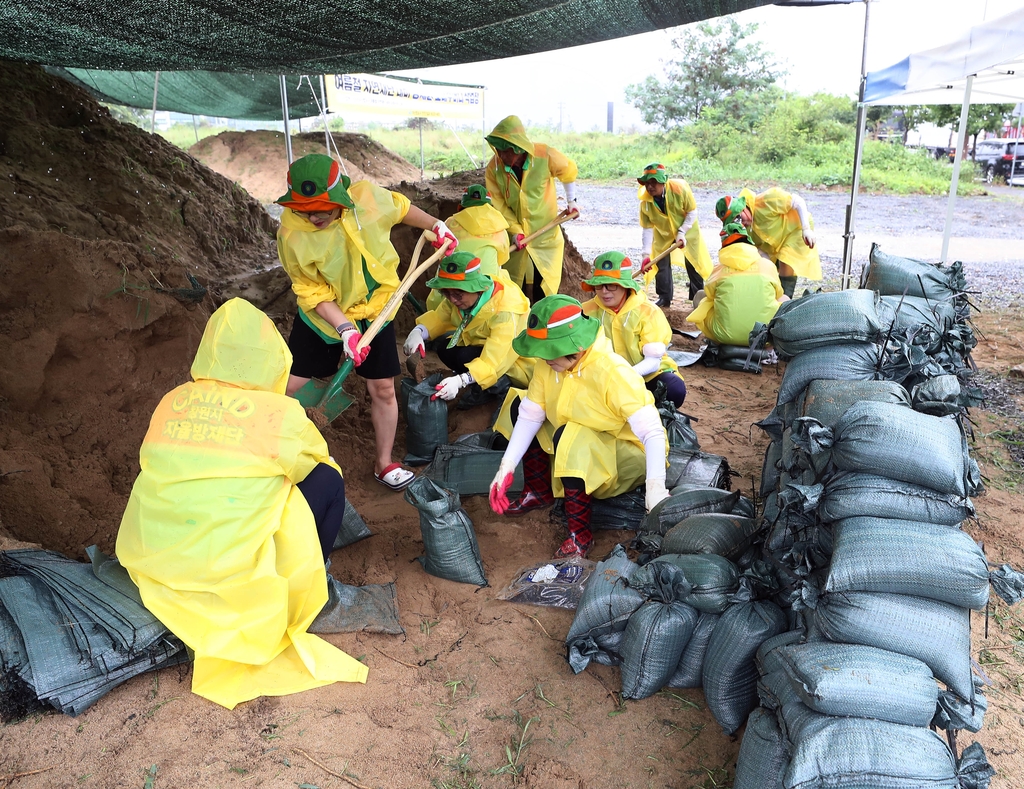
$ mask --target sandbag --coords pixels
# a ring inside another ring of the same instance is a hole
[[[428,466],[422,473],[444,487],[463,495],[474,495],[487,494],[504,452],[493,448],[495,438],[500,435],[491,431],[464,435],[451,444],[443,443],[437,447]],[[516,466],[509,493],[521,492],[524,484],[522,464]]]
[[[788,766],[787,746],[774,714],[764,708],[758,707],[752,711],[748,719],[739,751],[733,789],[784,789],[784,776]]]
[[[755,652],[755,664],[759,672],[763,676],[782,669],[783,667],[779,651],[783,647],[803,642],[806,633],[801,629],[785,631],[764,641]]]
[[[338,550],[373,535],[371,531],[350,500],[346,498],[345,503],[345,508],[340,528],[333,544],[332,550]]]
[[[615,666],[621,665],[622,661],[618,646],[622,633],[617,633],[602,637],[606,639],[614,636],[616,640],[615,648],[610,649],[601,644],[598,639],[590,636],[585,636],[571,640],[567,644],[567,659],[574,673],[580,673],[592,662],[602,665]]]
[[[592,499],[590,526],[592,530],[637,530],[647,513],[645,499],[645,488],[642,486],[636,489],[608,499]]]
[[[965,400],[964,392],[957,375],[941,375],[929,379],[913,387],[911,395],[914,410],[934,416],[942,416],[955,415],[961,412],[964,405],[968,404]]]
[[[851,289],[842,291],[812,294],[782,303],[768,325],[769,340],[782,358],[792,358],[803,352],[823,346],[861,342],[876,342],[880,337],[880,326],[876,309],[877,296],[873,291]]]
[[[630,618],[621,641],[622,669],[622,698],[639,699],[649,697],[665,686],[675,672],[683,651],[692,634],[699,616],[697,610],[684,603],[651,600],[643,604]]]
[[[730,471],[728,461],[723,457],[701,451],[691,451],[670,447],[668,455],[668,468],[666,472],[666,487],[671,490],[681,485],[712,487],[728,490],[730,486]]]
[[[724,345],[709,341],[702,358],[705,366],[719,368],[723,370],[761,374],[763,365],[774,361],[775,357],[771,349],[760,347]]]
[[[598,564],[588,579],[566,638],[567,642],[586,636],[596,637],[610,633],[624,631],[631,614],[646,600],[641,593],[629,587],[627,582],[638,568],[627,556],[622,545],[616,545],[608,558]]]
[[[815,380],[808,385],[800,401],[800,416],[813,418],[827,427],[833,427],[850,406],[862,401],[883,402],[910,407],[911,399],[902,385],[891,381],[849,381]]]
[[[788,363],[779,388],[777,403],[781,405],[796,400],[811,382],[820,379],[851,381],[869,381],[883,378],[880,372],[884,359],[884,352],[881,346],[871,343],[850,343],[816,348],[800,354]]]
[[[715,628],[705,657],[702,684],[708,707],[727,735],[733,734],[757,705],[757,671],[754,661],[755,653],[763,641],[785,630],[787,617],[778,606],[768,600],[735,604],[725,611]]]
[[[828,719],[827,724],[804,730],[804,736],[795,742],[785,780],[785,789],[865,789],[869,787],[880,789],[960,789],[955,760],[946,743],[936,734],[928,729],[901,725],[882,721],[851,718]]]
[[[668,554],[713,554],[734,560],[746,550],[759,530],[757,519],[722,513],[709,513],[690,516],[679,522],[665,534],[661,548],[662,552]]]
[[[822,520],[830,522],[861,516],[924,522],[954,526],[973,516],[975,511],[970,499],[870,474],[854,473],[843,473],[829,479],[825,484],[816,511]]]
[[[970,701],[973,695],[970,648],[970,610],[923,598],[892,594],[864,592],[824,594],[817,601],[814,618],[816,626],[823,636],[834,642],[871,646],[919,659],[931,668],[932,674],[965,700]]]
[[[367,585],[359,587],[343,584],[328,573],[328,600],[307,631],[318,634],[357,632],[361,631],[396,635],[406,633],[399,620],[395,583]]]
[[[782,453],[782,442],[778,440],[772,440],[766,449],[762,469],[759,491],[759,495],[764,498],[777,489],[780,477],[780,465]]]
[[[809,643],[785,646],[776,651],[776,656],[802,702],[814,711],[831,716],[870,718],[911,726],[928,726],[936,711],[938,688],[930,669],[918,659],[868,646],[830,643]]]
[[[720,614],[730,605],[730,598],[739,589],[739,573],[735,565],[724,557],[707,554],[665,554],[636,570],[628,580],[628,585],[646,597],[653,595],[668,582],[674,582],[678,588],[675,598],[707,613]],[[682,580],[667,575],[667,565],[682,573]]]
[[[957,318],[956,311],[951,303],[909,296],[882,296],[877,306],[878,319],[883,333],[900,332],[911,342],[930,354],[939,351],[956,322]]]
[[[861,591],[868,592],[884,592],[928,598],[964,608],[983,609],[989,600],[989,574],[987,560],[976,542],[965,532],[948,526],[906,521],[861,517],[836,522],[834,548],[825,589],[829,592]]]
[[[459,495],[453,491],[444,489],[428,478],[420,475],[405,489],[404,499],[419,510],[420,529],[425,548],[425,556],[417,557],[427,573],[449,580],[481,586],[488,586],[473,525],[466,511],[461,507]]]
[[[681,655],[675,671],[666,683],[667,688],[702,688],[703,663],[711,636],[720,618],[720,614],[701,612],[692,634]]]
[[[436,394],[436,386],[444,377],[444,373],[438,372],[430,375],[418,384],[411,378],[405,378],[401,380],[400,392],[401,404],[406,424],[406,445],[407,453],[403,459],[406,464],[415,466],[427,464],[431,461],[437,447],[447,443],[448,429],[447,425],[448,413],[447,403],[440,398],[432,400],[431,396]]]
[[[863,271],[861,287],[876,291],[881,295],[921,297],[940,302],[952,301],[963,294],[966,289],[966,281],[961,262],[957,261],[946,264],[934,265],[923,261],[886,254],[876,242],[869,253],[869,262]]]
[[[664,535],[677,524],[690,516],[707,513],[729,513],[736,505],[740,497],[739,492],[730,492],[719,488],[687,485],[673,490],[671,495],[657,504],[640,522],[638,532]]]

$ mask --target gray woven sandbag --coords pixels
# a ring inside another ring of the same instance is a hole
[[[960,413],[963,405],[963,391],[957,376],[953,375],[942,375],[933,377],[922,383],[915,385],[912,390],[911,395],[914,410],[935,416],[948,416]]]
[[[847,718],[828,719],[828,724],[805,728],[802,736],[794,745],[784,784],[787,789],[925,789],[960,789],[955,760],[946,743],[936,734],[928,729],[901,725],[882,721]]]
[[[834,548],[825,589],[829,592],[861,591],[894,593],[938,600],[963,608],[983,609],[989,600],[989,574],[987,560],[976,542],[965,532],[944,525],[861,517],[836,522]]]
[[[781,405],[796,400],[811,382],[820,379],[852,381],[870,381],[882,378],[879,371],[883,360],[883,349],[878,345],[871,343],[850,343],[816,348],[800,354],[788,362],[779,389],[777,403]]]
[[[685,603],[651,600],[643,604],[630,618],[621,641],[622,669],[622,698],[641,699],[649,697],[665,686],[676,670],[681,655],[692,634],[699,617],[697,610]]]
[[[629,586],[647,597],[657,594],[657,590],[664,587],[667,580],[674,581],[677,588],[675,598],[707,613],[720,614],[728,608],[731,596],[739,589],[739,572],[735,565],[724,557],[708,554],[664,554],[635,571],[628,581]],[[667,566],[682,572],[682,579],[671,578]]]
[[[444,378],[444,373],[439,372],[430,375],[418,384],[411,378],[402,378],[400,392],[402,410],[406,424],[406,445],[407,453],[404,458],[404,462],[409,465],[424,465],[431,461],[437,447],[447,443],[448,429],[447,425],[448,413],[447,403],[440,398],[431,399],[436,393],[435,387]]]
[[[784,789],[784,776],[788,767],[787,744],[778,725],[775,714],[759,706],[753,710],[748,718],[739,751],[733,789]]]
[[[373,535],[371,531],[350,500],[345,499],[345,508],[340,528],[333,545],[332,550],[338,550]]]
[[[923,261],[891,255],[883,252],[878,244],[873,244],[869,256],[869,262],[863,273],[861,287],[875,291],[882,295],[922,297],[937,301],[949,301],[965,292],[966,284],[961,262],[957,261],[946,265],[934,265]]]
[[[932,416],[887,403],[863,402],[850,406],[836,424],[830,450],[832,462],[842,470],[870,473],[961,496],[968,496],[968,453],[966,440],[959,424],[955,419]],[[797,420],[796,425],[800,426],[803,420]]]
[[[779,356],[792,358],[801,353],[823,346],[861,342],[875,342],[880,337],[880,326],[876,309],[877,296],[873,291],[852,289],[835,292],[816,293],[782,303],[768,325],[770,340]]]
[[[678,411],[672,402],[667,400],[661,400],[656,403],[666,434],[668,445],[671,448],[695,452],[700,450],[699,440],[693,427],[689,416]]]
[[[801,629],[796,629],[783,632],[767,640],[760,645],[755,655],[755,664],[759,672],[763,676],[782,669],[783,665],[778,651],[783,647],[803,642],[806,633]]]
[[[817,513],[823,521],[832,522],[858,516],[876,517],[925,522],[954,526],[974,515],[975,511],[971,499],[869,474],[846,473],[837,475],[826,482],[817,505]]]
[[[437,447],[429,464],[423,473],[443,486],[462,495],[478,495],[488,493],[504,452],[492,448],[495,434],[491,430],[460,437],[456,442],[451,444],[443,443]],[[515,470],[510,492],[520,492],[524,486],[522,463]]]
[[[624,529],[637,530],[647,513],[646,509],[644,487],[636,489],[608,499],[592,499],[590,529],[595,530],[620,530]]]
[[[617,648],[613,650],[606,649],[594,637],[585,636],[571,640],[567,644],[567,658],[570,666],[575,673],[580,673],[592,662],[602,665],[615,666],[621,665],[622,660]],[[614,636],[621,637],[622,633],[618,633]]]
[[[983,692],[984,680],[980,677],[974,676],[975,686],[974,697],[971,702],[964,701],[955,694],[949,691],[944,691],[938,694],[938,700],[934,715],[930,723],[933,727],[956,731],[965,729],[972,732],[980,731],[984,722],[984,716],[988,708],[988,701]]]
[[[801,400],[800,416],[814,418],[827,427],[834,427],[839,418],[853,405],[862,401],[883,402],[910,407],[911,399],[902,385],[891,381],[849,381],[815,380],[809,384]]]
[[[940,350],[957,320],[956,311],[952,304],[918,297],[882,296],[877,307],[878,317],[883,333],[900,332],[911,342],[930,354]]]
[[[760,497],[764,498],[777,489],[781,472],[780,465],[782,453],[782,441],[772,440],[766,449],[762,469],[760,484],[758,492]]]
[[[759,524],[755,519],[722,513],[709,513],[688,517],[679,522],[665,534],[661,549],[664,554],[712,554],[735,560],[748,548],[759,529]]]
[[[816,627],[824,637],[833,642],[872,646],[918,659],[928,665],[934,676],[967,701],[971,700],[973,693],[970,650],[970,610],[923,598],[892,594],[864,592],[823,594],[816,603],[815,614]]]
[[[786,646],[777,651],[777,656],[801,701],[814,711],[832,716],[870,718],[911,726],[928,726],[936,711],[938,687],[928,666],[914,658],[868,646],[830,643],[811,643]]]
[[[757,511],[756,504],[752,498],[741,495],[735,506],[732,509],[729,514],[745,517],[752,518],[756,517]]]
[[[475,533],[469,516],[461,506],[458,494],[440,487],[432,480],[420,475],[405,489],[404,499],[419,510],[420,527],[426,555],[418,558],[427,573],[453,581],[484,586],[488,585]]]
[[[724,457],[700,451],[692,451],[674,448],[670,448],[668,455],[668,468],[666,472],[666,487],[671,490],[681,485],[721,488],[727,490],[730,486],[730,471],[728,462]]]
[[[395,583],[366,585],[359,587],[344,584],[328,574],[328,600],[307,631],[316,634],[357,632],[361,631],[394,635],[406,633],[399,620]]]
[[[608,558],[598,564],[588,579],[566,638],[567,642],[586,636],[595,637],[624,630],[631,614],[641,606],[646,599],[637,591],[630,588],[627,582],[638,568],[627,556],[622,545],[616,545]]]
[[[757,649],[765,640],[783,631],[786,626],[786,615],[776,604],[766,601],[736,603],[725,611],[715,628],[705,657],[702,684],[708,707],[727,735],[732,735],[757,705],[757,670],[754,660]]]
[[[657,504],[641,521],[638,528],[638,532],[659,534],[663,535],[682,520],[694,515],[709,513],[729,513],[735,507],[740,497],[739,492],[729,492],[718,487],[688,486],[674,490],[670,496]]]
[[[720,618],[719,614],[701,612],[692,634],[681,655],[675,671],[666,683],[667,688],[702,688],[703,663],[712,634]]]

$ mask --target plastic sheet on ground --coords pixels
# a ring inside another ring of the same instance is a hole
[[[563,608],[573,610],[577,608],[588,579],[597,565],[593,562],[579,557],[538,563],[521,569],[509,585],[496,596],[497,599],[540,606]]]

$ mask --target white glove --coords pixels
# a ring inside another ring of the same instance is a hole
[[[432,227],[432,232],[436,235],[436,240],[431,244],[435,249],[439,249],[446,240],[450,242],[445,252],[445,256],[451,255],[456,249],[458,245],[458,240],[443,221],[439,219]]]
[[[418,352],[421,357],[425,358],[425,341],[429,338],[429,334],[424,326],[417,324],[410,332],[403,346],[404,353],[409,357]]]
[[[686,229],[681,226],[677,233],[676,238],[676,245],[683,249],[686,245]]]
[[[456,397],[459,391],[473,381],[472,375],[464,372],[463,374],[449,377],[442,380],[435,388],[436,392],[430,399],[435,399],[439,398],[446,401],[450,401]]]
[[[575,199],[567,202],[566,211],[567,214],[579,213],[578,203]]]
[[[664,479],[649,479],[646,484],[645,505],[648,513],[659,503],[670,495],[665,486]]]
[[[816,242],[814,232],[808,228],[804,228],[802,231],[803,237],[804,242],[807,247],[813,249]]]

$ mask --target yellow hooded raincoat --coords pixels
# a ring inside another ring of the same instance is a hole
[[[719,264],[705,281],[704,289],[706,297],[686,319],[699,328],[707,338],[720,344],[747,347],[749,343],[749,334],[755,322],[768,323],[774,316],[783,292],[777,270],[771,262],[762,257],[753,245],[744,242],[730,244],[719,251]]]
[[[141,468],[122,520],[116,544],[117,556],[139,588],[144,604],[195,653],[192,691],[227,708],[259,696],[288,694],[340,681],[366,682],[367,667],[306,630],[327,601],[325,568],[312,513],[296,485],[319,463],[331,464],[325,441],[297,401],[284,395],[292,356],[271,320],[246,301],[233,298],[214,313],[206,328],[191,371],[194,381],[173,389],[158,404],[140,452]]]
[[[640,224],[642,228],[650,228],[654,230],[652,257],[676,243],[676,235],[687,214],[696,210],[696,203],[688,183],[681,179],[669,179],[666,183],[665,197],[666,211],[662,211],[643,185],[639,186],[638,197],[640,204]],[[703,279],[710,275],[713,266],[711,258],[699,227],[699,220],[695,220],[686,234],[686,248],[674,250],[669,256],[672,265],[685,268],[685,261],[689,261],[694,269]],[[646,282],[652,282],[657,271],[657,265],[646,276]]]
[[[466,365],[475,382],[485,389],[494,385],[500,376],[507,374],[516,386],[527,386],[529,379],[528,370],[532,370],[534,359],[521,359],[512,348],[512,339],[525,329],[530,306],[528,299],[517,286],[509,281],[503,270],[495,279],[494,290],[489,300],[471,320],[459,338],[458,346],[484,346],[481,355]],[[463,314],[443,297],[440,305],[418,317],[417,322],[428,330],[431,339],[456,329],[463,319]]]
[[[509,260],[510,248],[508,233],[508,223],[503,215],[491,205],[469,206],[452,215],[445,223],[459,241],[458,251],[468,252],[478,257],[481,262],[480,272],[493,278]],[[427,308],[433,310],[444,300],[438,291],[432,291],[427,298]]]
[[[521,184],[495,154],[485,167],[485,182],[495,208],[499,210],[508,222],[510,236],[529,235],[556,218],[559,213],[554,179],[569,184],[577,179],[576,163],[557,150],[544,144],[531,142],[527,137],[522,123],[513,115],[498,124],[489,136],[499,137],[526,151],[528,155]],[[544,295],[557,294],[560,285],[564,247],[564,238],[560,228],[556,227],[530,243],[525,250],[511,252],[507,268],[513,282],[521,287],[527,281],[531,282],[529,266],[531,261],[542,278]]]
[[[611,340],[614,351],[633,366],[643,360],[643,346],[652,343],[671,344],[672,331],[664,312],[649,301],[643,293],[631,291],[618,313],[606,307],[595,297],[582,304],[584,313],[600,320],[605,335]],[[678,366],[667,354],[662,357],[661,364],[658,370],[644,377],[644,381],[650,381],[664,372],[678,373]]]
[[[341,217],[319,231],[309,221],[287,208],[283,212],[277,238],[279,258],[292,283],[299,307],[312,325],[328,339],[340,341],[337,331],[315,312],[316,305],[326,301],[335,301],[350,321],[369,321],[377,317],[400,283],[397,272],[399,257],[390,240],[391,228],[402,221],[408,212],[411,203],[404,195],[378,187],[365,180],[351,184],[348,191],[357,209],[343,211]],[[367,274],[375,286],[371,294]]]
[[[768,255],[774,264],[784,263],[792,267],[797,276],[812,280],[822,280],[820,256],[817,248],[811,249],[804,243],[801,223],[798,213],[793,207],[791,194],[779,188],[772,188],[756,196],[748,189],[742,189],[740,195],[746,199],[746,205],[751,208],[752,224],[750,230],[751,238],[756,246]],[[809,218],[813,230],[813,218]]]
[[[611,498],[633,489],[646,478],[646,459],[643,445],[632,431],[627,420],[644,406],[654,404],[653,396],[627,362],[612,350],[611,341],[599,333],[594,343],[585,353],[571,374],[556,373],[542,361],[537,360],[528,391],[514,389],[510,391],[494,429],[508,438],[511,434],[510,405],[515,397],[524,395],[545,410],[547,419],[537,437],[541,447],[555,459],[552,465],[552,485],[554,494],[559,497],[565,494],[559,478],[574,477],[584,479],[586,492],[600,499]],[[554,431],[565,425],[556,454],[553,441]]]

